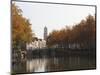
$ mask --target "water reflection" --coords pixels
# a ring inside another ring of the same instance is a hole
[[[13,63],[13,67],[11,68],[13,68],[13,72],[19,73],[23,73],[38,72],[50,72],[54,71],[52,72],[57,71],[63,71],[74,70],[78,70],[82,69],[80,70],[85,69],[95,69],[96,67],[96,60],[94,56],[86,55],[67,55],[65,56],[55,56],[51,57],[53,56],[47,57],[39,57],[33,58],[35,57],[27,58],[24,62],[24,60],[19,62]]]
[[[90,58],[86,57],[82,57],[76,56],[77,57],[73,56],[69,56],[71,57],[62,57],[56,58],[58,57],[50,58],[44,58],[36,59],[28,60],[27,63],[27,72],[45,72],[56,71],[71,70],[80,69],[84,69],[95,68],[95,62],[93,62],[94,60],[92,57],[92,61]]]
[[[31,59],[33,60],[28,60],[27,63],[27,72],[44,72],[46,67],[47,61],[46,59]]]
[[[59,62],[60,62],[58,58],[52,58],[46,59],[48,58],[43,58],[41,59],[36,59],[28,60],[27,63],[27,72],[45,72],[51,70],[49,71],[56,69],[55,68],[55,66],[57,71],[57,69],[56,65],[60,65]],[[54,68],[55,69],[53,69],[53,68]]]

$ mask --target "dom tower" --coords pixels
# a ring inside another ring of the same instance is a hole
[[[44,40],[47,40],[47,27],[45,25],[44,30]]]

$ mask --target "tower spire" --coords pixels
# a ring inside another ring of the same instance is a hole
[[[45,25],[44,30],[44,40],[47,40],[47,27]]]

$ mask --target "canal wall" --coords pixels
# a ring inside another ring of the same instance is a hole
[[[93,49],[90,50],[86,49],[80,49],[82,50],[78,49],[69,49],[55,48],[49,48],[45,49],[41,49],[29,50],[27,52],[27,57],[30,58],[45,58],[43,57],[48,58],[57,57],[61,57],[74,56],[88,56],[94,58],[96,57],[96,51]]]

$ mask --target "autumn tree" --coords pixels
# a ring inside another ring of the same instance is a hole
[[[14,4],[16,3],[13,3],[12,6],[12,17],[11,15],[12,21],[12,45],[14,49],[17,48],[21,47],[19,48],[25,48],[26,43],[28,43],[32,41],[32,34],[33,34],[31,29],[31,25],[28,19],[26,18],[22,15],[22,11],[19,7]]]
[[[48,37],[47,45],[52,45],[50,46],[54,45],[58,45],[58,47],[61,47],[68,48],[72,45],[77,46],[83,49],[91,49],[95,48],[96,40],[96,35],[95,37],[96,33],[96,25],[95,21],[96,23],[95,18],[96,17],[89,15],[85,18],[87,19],[82,20],[80,23],[73,25],[73,27],[72,28],[68,27],[68,26],[63,29],[59,30],[55,30],[50,33]]]

